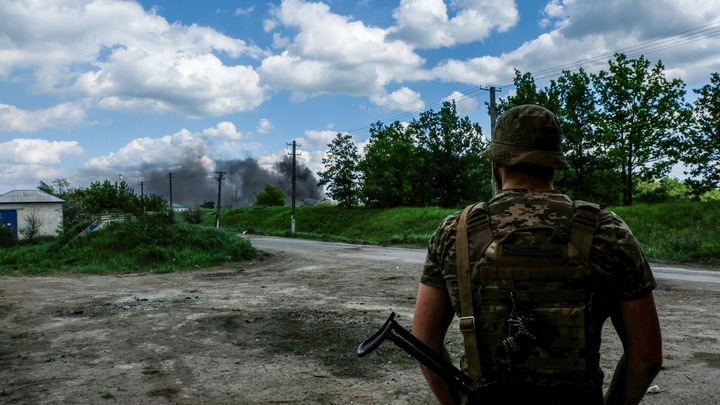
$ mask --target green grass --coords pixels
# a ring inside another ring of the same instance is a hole
[[[701,201],[652,204],[640,204],[629,207],[609,207],[628,223],[648,258],[657,261],[694,261],[720,265],[720,201]],[[389,209],[375,209],[359,207],[350,210],[336,206],[296,207],[296,237],[302,238],[346,241],[356,243],[425,245],[443,218],[458,210],[454,209],[405,207]],[[291,207],[248,207],[239,209],[225,210],[221,213],[221,225],[242,232],[281,236],[290,236]],[[214,215],[206,214],[202,223],[214,224]]]
[[[257,257],[258,251],[252,247],[249,241],[226,229],[218,229],[181,223],[167,224],[163,218],[143,218],[129,221],[111,223],[107,226],[84,235],[62,236],[53,241],[38,243],[19,243],[13,247],[0,250],[0,275],[14,274],[45,275],[58,272],[93,273],[165,272],[214,266],[230,262],[237,262]]]
[[[349,210],[338,206],[320,206],[316,207],[296,207],[296,236],[310,238],[377,244],[425,244],[444,217],[455,211],[454,209],[403,207],[390,209],[354,208]],[[238,231],[271,235],[289,236],[291,221],[291,207],[247,207],[242,209],[224,210],[221,214],[221,226],[229,227]],[[209,225],[214,223],[214,216],[206,215],[202,223]]]
[[[623,218],[630,227],[648,257],[655,260],[680,261],[702,261],[716,264],[720,263],[720,201],[706,201],[702,202],[678,202],[648,205],[640,204],[629,207],[619,207],[610,209]]]

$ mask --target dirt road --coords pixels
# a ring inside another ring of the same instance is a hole
[[[399,324],[409,327],[421,266],[396,251],[341,244],[310,251],[264,247],[271,254],[267,259],[237,266],[178,273],[116,276],[0,277],[0,404],[429,404],[433,402],[414,361],[388,342],[366,358],[358,359],[354,353],[360,341],[374,332],[394,310]],[[656,382],[662,392],[645,397],[642,404],[720,404],[720,325],[718,284],[661,279],[656,295],[664,336],[665,364]],[[608,375],[620,353],[619,342],[608,325],[603,346],[603,366]],[[454,355],[462,352],[459,334],[452,332],[447,344]]]

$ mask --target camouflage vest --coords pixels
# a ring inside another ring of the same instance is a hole
[[[558,386],[565,385],[595,387],[603,381],[599,371],[599,332],[589,328],[592,297],[590,286],[591,272],[588,258],[594,232],[599,220],[599,207],[591,203],[575,202],[573,223],[564,229],[572,229],[571,235],[560,235],[557,228],[541,225],[516,229],[506,234],[494,234],[490,229],[490,220],[485,203],[476,205],[467,221],[467,231],[471,234],[478,258],[482,258],[491,242],[495,241],[495,260],[481,261],[472,271],[473,285],[479,286],[472,294],[473,320],[476,338],[478,373],[485,381],[533,386]],[[467,341],[468,331],[461,318],[461,328]],[[462,291],[464,282],[458,273],[458,280]],[[468,357],[468,365],[473,362]]]

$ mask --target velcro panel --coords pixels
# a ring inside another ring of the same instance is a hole
[[[577,266],[567,267],[563,266],[535,267],[486,267],[484,266],[479,269],[477,276],[482,279],[538,279],[576,279],[583,278],[588,274],[588,270],[581,266]]]
[[[554,290],[546,291],[514,291],[513,293],[516,299],[520,302],[547,303],[562,302],[573,302],[584,301],[586,291],[578,289],[576,290],[564,290],[558,291]],[[504,300],[510,298],[510,292],[504,290],[487,288],[483,290],[482,294],[483,300],[494,301]]]

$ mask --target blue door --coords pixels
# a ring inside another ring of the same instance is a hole
[[[17,239],[17,210],[0,210],[0,223],[11,228],[13,237],[13,239]]]

